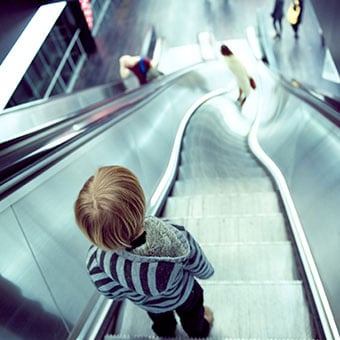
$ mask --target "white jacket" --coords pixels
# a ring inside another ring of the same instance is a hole
[[[230,70],[233,74],[236,80],[238,86],[243,92],[245,96],[249,95],[251,90],[250,81],[250,77],[246,69],[242,64],[235,56],[236,55],[232,55],[228,56],[222,56]]]

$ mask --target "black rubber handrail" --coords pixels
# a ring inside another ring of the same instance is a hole
[[[337,126],[340,127],[340,98],[336,98],[335,96],[328,95],[308,85],[302,83],[294,80],[289,81],[281,75],[280,76],[282,83],[289,91],[293,93],[297,96],[302,99],[313,107],[321,114]]]
[[[334,94],[326,93],[324,90],[318,89],[307,84],[298,81],[294,79],[292,81],[291,79],[291,84],[295,87],[302,89],[315,99],[320,101],[325,104],[326,104],[331,108],[335,110],[335,111],[339,114],[335,116],[340,119],[340,98],[333,95]]]
[[[337,126],[340,127],[340,98],[324,92],[309,85],[298,81],[294,79],[289,80],[285,77],[279,72],[271,68],[266,63],[269,73],[283,85],[288,91],[301,99],[313,107],[321,114]]]

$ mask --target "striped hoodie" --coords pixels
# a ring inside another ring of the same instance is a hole
[[[159,313],[174,310],[187,300],[194,284],[194,277],[201,279],[206,279],[213,275],[214,270],[196,241],[184,227],[171,224],[155,217],[149,217],[145,219],[144,226],[146,233],[146,242],[133,250],[104,251],[92,245],[88,251],[87,268],[91,279],[99,292],[110,299],[121,300],[126,298],[147,311],[155,313]]]

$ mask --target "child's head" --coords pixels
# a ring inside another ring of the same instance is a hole
[[[107,250],[121,249],[130,246],[131,242],[139,236],[142,230],[146,206],[144,192],[136,176],[129,169],[119,166],[109,166],[99,168],[94,175],[87,180],[80,192],[74,207],[76,221],[78,226],[90,241],[100,248]]]
[[[233,54],[231,50],[224,44],[222,44],[220,50],[222,55],[225,56],[229,56]]]

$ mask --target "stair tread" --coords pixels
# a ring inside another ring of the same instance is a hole
[[[290,242],[256,242],[252,243],[240,243],[218,244],[209,244],[201,243],[201,246],[210,262],[213,266],[215,270],[212,280],[225,280],[229,281],[240,280],[268,280],[277,281],[284,280],[289,281],[296,280],[298,277],[296,270],[292,248]]]
[[[207,216],[249,213],[267,213],[280,212],[280,208],[278,199],[276,193],[272,192],[264,192],[262,193],[236,193],[211,195],[179,196],[169,197],[166,204],[163,216],[167,217],[202,216]]]
[[[239,178],[235,177],[230,177],[228,178],[217,178],[209,179],[205,178],[189,179],[184,179],[176,181],[172,194],[172,196],[186,195],[205,194],[209,193],[214,194],[235,192],[233,193],[242,192],[256,192],[273,191],[274,189],[272,183],[268,178],[264,177],[250,177],[244,180],[240,180]]]
[[[233,166],[229,164],[229,166],[221,167],[223,166],[217,168],[212,165],[208,167],[209,166],[203,166],[199,164],[192,164],[187,166],[183,166],[183,165],[179,168],[178,179],[189,179],[194,178],[223,176],[228,177],[236,177],[240,178],[249,177],[256,177],[260,178],[268,176],[267,175],[264,170],[255,166],[250,168],[248,164],[236,164]]]
[[[213,310],[215,320],[211,333],[211,339],[226,338],[288,338],[292,339],[301,338],[313,338],[310,317],[305,302],[301,281],[285,282],[223,282],[209,281],[201,281],[205,294],[205,304]],[[151,323],[146,312],[126,300],[124,314],[133,316],[133,318],[123,317],[119,334],[135,334],[141,336],[152,336]],[[186,336],[179,326],[177,331],[179,336]]]
[[[218,242],[261,241],[282,241],[287,240],[287,235],[285,223],[283,216],[279,213],[275,214],[243,215],[235,215],[224,217],[223,216],[213,217],[170,218],[170,222],[175,224],[182,225],[200,242]]]

